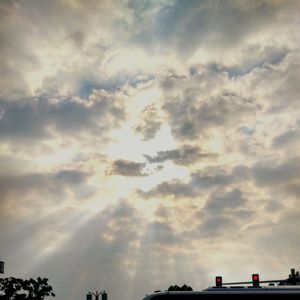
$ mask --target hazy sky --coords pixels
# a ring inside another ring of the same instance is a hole
[[[299,250],[300,246],[300,54],[300,1],[184,0],[0,0],[0,256],[5,262],[5,276],[48,277],[59,300],[83,300],[88,290],[107,290],[109,300],[140,300],[146,294],[173,284],[187,284],[198,290],[213,284],[215,275],[223,275],[224,281],[248,280],[254,272],[260,273],[262,279],[285,278],[291,267],[300,268]]]

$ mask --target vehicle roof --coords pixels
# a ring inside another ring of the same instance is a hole
[[[222,287],[218,288],[214,287],[210,287],[204,290],[200,291],[168,291],[158,292],[144,296],[144,300],[149,300],[157,297],[159,298],[162,296],[195,296],[199,295],[216,294],[214,295],[221,294],[295,294],[300,296],[300,286],[261,286],[257,288],[254,288],[250,286],[243,287]]]

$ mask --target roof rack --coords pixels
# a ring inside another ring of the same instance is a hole
[[[300,285],[300,278],[299,271],[295,272],[295,269],[291,269],[291,273],[287,279],[270,280],[266,280],[260,281],[259,278],[259,274],[252,274],[252,281],[234,282],[229,282],[223,283],[222,280],[222,276],[216,276],[215,283],[215,287],[222,287],[226,286],[235,285],[252,284],[254,288],[255,287],[260,287],[260,283],[268,283],[271,285],[275,283],[280,286],[289,285]]]

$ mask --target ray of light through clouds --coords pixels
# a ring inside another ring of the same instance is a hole
[[[105,289],[111,300],[136,300],[157,289],[166,289],[169,285],[186,283],[197,289],[206,287],[214,274],[223,274],[229,280],[247,280],[250,272],[259,272],[267,278],[282,277],[291,266],[299,267],[300,226],[300,109],[299,94],[300,61],[299,50],[300,1],[294,0],[217,1],[175,0],[57,0],[51,1],[29,0],[1,0],[0,5],[0,163],[0,223],[0,256],[6,263],[6,275],[27,277],[40,276],[48,277],[59,299],[83,299],[88,290]]]

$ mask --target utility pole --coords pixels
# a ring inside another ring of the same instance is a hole
[[[102,295],[102,300],[107,300],[107,293],[104,291],[100,291],[102,292],[95,291],[97,292],[89,292],[86,296],[86,300],[91,300],[93,299],[93,295],[95,296],[95,300],[99,300],[99,296]]]

